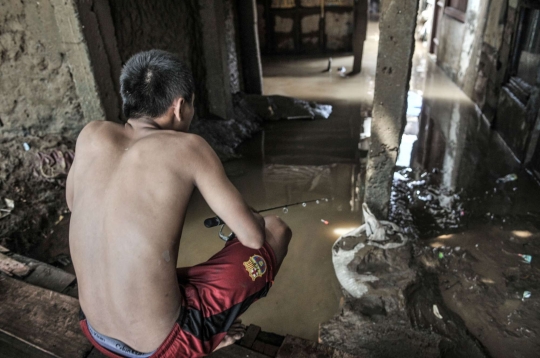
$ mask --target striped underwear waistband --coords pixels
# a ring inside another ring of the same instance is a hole
[[[147,358],[156,352],[144,353],[137,351],[120,341],[102,334],[93,329],[87,319],[86,322],[90,333],[95,340],[104,348],[114,353],[119,354],[127,358]]]

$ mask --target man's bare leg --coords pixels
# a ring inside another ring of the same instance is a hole
[[[215,353],[215,351],[228,346],[234,343],[239,340],[245,335],[245,331],[246,329],[245,325],[241,324],[242,321],[238,318],[233,324],[228,331],[226,336],[224,338],[214,350]]]

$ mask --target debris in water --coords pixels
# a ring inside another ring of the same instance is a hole
[[[316,200],[316,204],[319,204],[321,202],[318,200]]]
[[[25,151],[29,151],[30,149],[30,147],[28,143],[24,142],[23,143],[23,147]]]
[[[433,306],[433,312],[435,316],[439,319],[443,319],[443,318],[438,309],[438,307],[435,303]]]
[[[330,224],[329,223],[329,221],[322,219],[321,218],[321,222],[325,224],[326,225]]]
[[[307,205],[304,201],[302,204],[303,207],[306,207]]]
[[[62,215],[61,214],[57,220],[54,225],[57,225],[63,220],[64,216]]]
[[[346,71],[346,68],[343,66],[342,66],[338,68],[338,72],[343,73],[347,72]]]
[[[496,183],[501,184],[501,183],[505,183],[514,181],[518,179],[518,177],[516,174],[512,173],[513,174],[509,174],[496,180]]]
[[[9,215],[14,208],[15,207],[14,200],[6,198],[4,198],[2,207],[0,207],[0,219],[5,217]]]
[[[438,259],[443,259],[444,257],[444,253],[443,252],[439,252],[438,256],[440,258]]]
[[[458,246],[453,249],[457,252],[461,250],[461,248],[462,247]]]
[[[524,301],[526,299],[531,297],[531,292],[529,291],[524,291],[522,301]]]
[[[517,255],[520,256],[523,260],[523,262],[530,264],[532,260],[532,256],[531,255],[527,255],[519,254]]]
[[[284,207],[283,209],[283,213],[286,213],[284,214],[288,213],[289,210],[288,207]]]
[[[328,59],[328,64],[326,69],[321,72],[330,72],[332,68],[332,59],[330,56]]]

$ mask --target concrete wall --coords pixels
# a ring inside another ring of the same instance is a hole
[[[468,5],[465,22],[463,23],[447,15],[443,15],[440,23],[438,39],[440,40],[437,53],[437,63],[453,81],[459,85],[469,97],[472,97],[472,91],[474,86],[480,52],[484,30],[490,2],[479,0],[469,0]],[[492,2],[501,2],[504,0],[494,0]]]
[[[55,16],[55,10],[50,0],[23,2],[19,0],[0,0],[0,135],[11,135],[78,132],[87,120],[84,116],[66,51],[60,36]]]
[[[439,31],[439,45],[437,55],[437,63],[446,73],[476,104],[484,116],[501,135],[519,159],[525,163],[533,159],[532,154],[535,150],[536,142],[531,141],[538,129],[534,129],[539,109],[540,95],[540,83],[525,83],[517,78],[512,63],[517,31],[520,12],[524,5],[531,6],[529,0],[492,0],[486,1],[470,0],[466,15],[466,21],[462,23],[446,15],[441,20]]]

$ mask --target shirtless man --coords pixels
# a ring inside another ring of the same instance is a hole
[[[75,160],[68,176],[66,188],[67,203],[72,212],[70,228],[70,249],[77,276],[81,309],[81,326],[85,334],[98,350],[110,357],[194,357],[203,356],[240,338],[244,328],[237,319],[255,300],[266,295],[283,260],[292,234],[286,224],[275,216],[262,217],[252,211],[226,176],[222,165],[214,151],[202,138],[187,132],[194,114],[194,81],[190,71],[176,56],[163,51],[153,50],[135,55],[126,63],[121,76],[121,91],[124,112],[129,121],[124,125],[103,121],[90,122],[82,131],[77,140]],[[176,269],[177,257],[187,204],[196,187],[213,210],[237,236],[208,261],[197,266]]]

